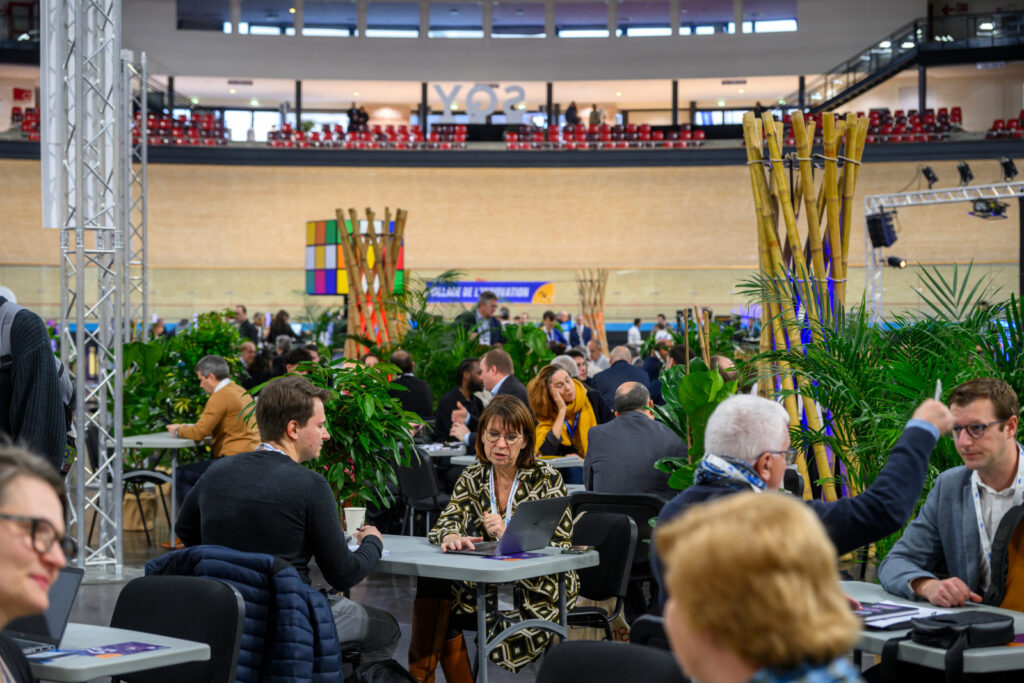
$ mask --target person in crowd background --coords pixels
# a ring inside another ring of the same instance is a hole
[[[433,395],[428,383],[414,376],[414,363],[409,353],[403,350],[398,350],[391,354],[389,362],[399,368],[402,374],[392,380],[392,384],[402,385],[406,390],[393,389],[388,392],[401,403],[403,410],[412,412],[424,419],[431,419],[434,415]]]
[[[359,360],[368,367],[371,367],[380,363],[380,358],[373,353],[369,352],[362,355]]]
[[[769,683],[780,682],[853,683],[862,679],[846,656],[859,637],[860,623],[841,590],[835,565],[836,550],[818,519],[806,505],[788,497],[743,493],[695,508],[662,529],[656,535],[657,551],[666,567],[668,597],[663,621],[673,651],[685,675],[703,683]]]
[[[477,421],[484,408],[482,401],[476,394],[484,389],[484,385],[479,360],[475,358],[462,359],[457,369],[454,387],[439,399],[435,421],[435,441],[444,442],[455,438],[452,431],[456,411],[465,411],[466,415],[462,418],[464,426],[470,431],[476,431]]]
[[[292,341],[299,341],[299,335],[297,335],[289,323],[290,317],[289,313],[282,308],[274,317],[269,329],[268,335],[270,340],[274,340],[275,345],[279,337],[284,336],[288,337]]]
[[[235,323],[237,324],[239,335],[244,339],[248,339],[255,344],[259,341],[258,331],[253,323],[248,320],[246,307],[241,304],[235,305]]]
[[[0,445],[0,630],[15,619],[41,613],[49,607],[49,589],[73,552],[73,544],[66,535],[65,487],[56,470],[42,458],[24,449],[9,445]],[[8,637],[0,632],[0,679],[5,683],[34,683],[34,678],[20,647]]]
[[[606,404],[614,405],[615,392],[620,385],[628,381],[638,382],[650,390],[650,384],[648,376],[643,370],[632,365],[632,357],[631,350],[625,346],[618,346],[612,349],[610,357],[610,364],[608,368],[595,376],[592,381],[592,386],[600,393]]]
[[[642,344],[642,338],[640,326],[641,326],[641,318],[636,318],[633,320],[633,324],[627,331],[627,344],[639,348]]]
[[[464,327],[469,334],[470,341],[474,340],[483,345],[488,346],[504,342],[501,330],[502,326],[501,321],[495,317],[498,307],[498,297],[493,291],[485,290],[479,294],[477,308],[473,311],[465,311],[456,317],[456,321]]]
[[[495,397],[502,395],[510,395],[518,398],[529,408],[529,398],[527,389],[514,374],[514,365],[511,356],[505,351],[501,349],[492,349],[483,355],[480,359],[481,378],[485,389]],[[469,449],[477,442],[477,434],[467,427],[466,422],[469,416],[465,408],[458,408],[452,415],[452,425],[451,436],[462,441]]]
[[[597,413],[587,397],[586,388],[577,380],[572,379],[564,369],[554,365],[543,367],[527,386],[530,402],[530,406],[537,420],[536,434],[537,454],[547,456],[578,455],[581,459],[586,455],[590,428],[599,424]]]
[[[580,365],[575,357],[568,354],[556,356],[550,364],[565,370],[571,379],[576,380],[585,390],[587,399],[594,410],[599,424],[610,422],[614,417],[613,411],[597,391],[583,381],[579,375]]]
[[[589,373],[589,377],[594,377],[597,373],[606,369],[610,366],[610,360],[608,356],[603,353],[604,349],[601,340],[594,336],[586,345],[588,352],[591,365],[591,369]]]

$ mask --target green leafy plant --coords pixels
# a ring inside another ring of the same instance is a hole
[[[689,447],[687,458],[665,458],[656,463],[657,468],[670,473],[669,485],[677,489],[684,489],[692,485],[694,471],[699,460],[704,454],[704,433],[708,419],[719,404],[737,391],[737,380],[726,382],[718,370],[710,370],[699,358],[690,362],[690,372],[686,374],[684,366],[678,365],[662,371],[660,377],[665,405],[653,407],[657,419],[674,431]]]
[[[522,325],[507,325],[503,330],[503,334],[506,340],[502,347],[512,357],[515,376],[526,385],[538,373],[541,368],[550,363],[555,356],[554,352],[548,348],[546,333],[536,325],[530,324]]]
[[[408,465],[415,452],[409,425],[421,422],[414,413],[403,411],[398,400],[389,394],[389,390],[397,386],[389,382],[388,375],[400,372],[395,366],[384,363],[371,367],[349,363],[340,357],[324,366],[304,362],[296,369],[309,373],[305,376],[315,385],[327,389],[332,395],[325,408],[330,439],[325,442],[318,459],[307,463],[308,467],[324,474],[339,500],[361,504],[370,503],[385,508],[393,502],[387,485],[397,483],[396,466]]]

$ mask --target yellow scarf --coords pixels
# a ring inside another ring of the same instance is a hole
[[[562,430],[561,441],[563,445],[575,447],[576,452],[581,458],[586,456],[588,443],[588,433],[591,427],[596,426],[597,422],[594,410],[587,397],[586,388],[579,380],[573,379],[575,391],[575,397],[572,403],[566,406],[565,423]],[[553,426],[553,420],[548,419],[539,421],[536,430],[536,446],[538,453],[541,445]],[[570,436],[570,426],[575,425]]]

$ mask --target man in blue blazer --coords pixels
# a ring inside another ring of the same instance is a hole
[[[980,601],[993,580],[990,557],[993,538],[1003,516],[1010,508],[1024,502],[1024,459],[1016,439],[1018,423],[1018,398],[1009,384],[994,378],[979,378],[960,385],[950,395],[950,409],[953,416],[953,438],[964,465],[940,473],[916,519],[911,523],[880,566],[878,576],[886,591],[908,598],[922,598],[942,608]],[[935,572],[943,563],[949,576],[942,580]]]

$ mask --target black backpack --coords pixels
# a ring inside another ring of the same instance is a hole
[[[947,683],[953,683],[963,680],[963,654],[965,649],[1004,645],[1015,640],[1014,620],[1011,616],[976,610],[965,610],[919,619],[911,620],[911,631],[905,636],[888,640],[883,647],[881,669],[881,677],[883,681],[896,679],[899,642],[909,639],[919,644],[945,649],[945,678]]]
[[[394,659],[389,659],[363,665],[356,670],[353,678],[356,683],[416,683],[415,679]]]
[[[59,358],[54,355],[53,360],[55,364],[60,388],[62,405],[64,410],[65,424],[67,436],[61,474],[67,474],[76,453],[76,441],[74,435],[74,421],[76,397],[75,388]],[[6,299],[0,306],[0,372],[8,373],[13,362],[11,339],[11,331],[15,317],[19,312],[26,309]]]

